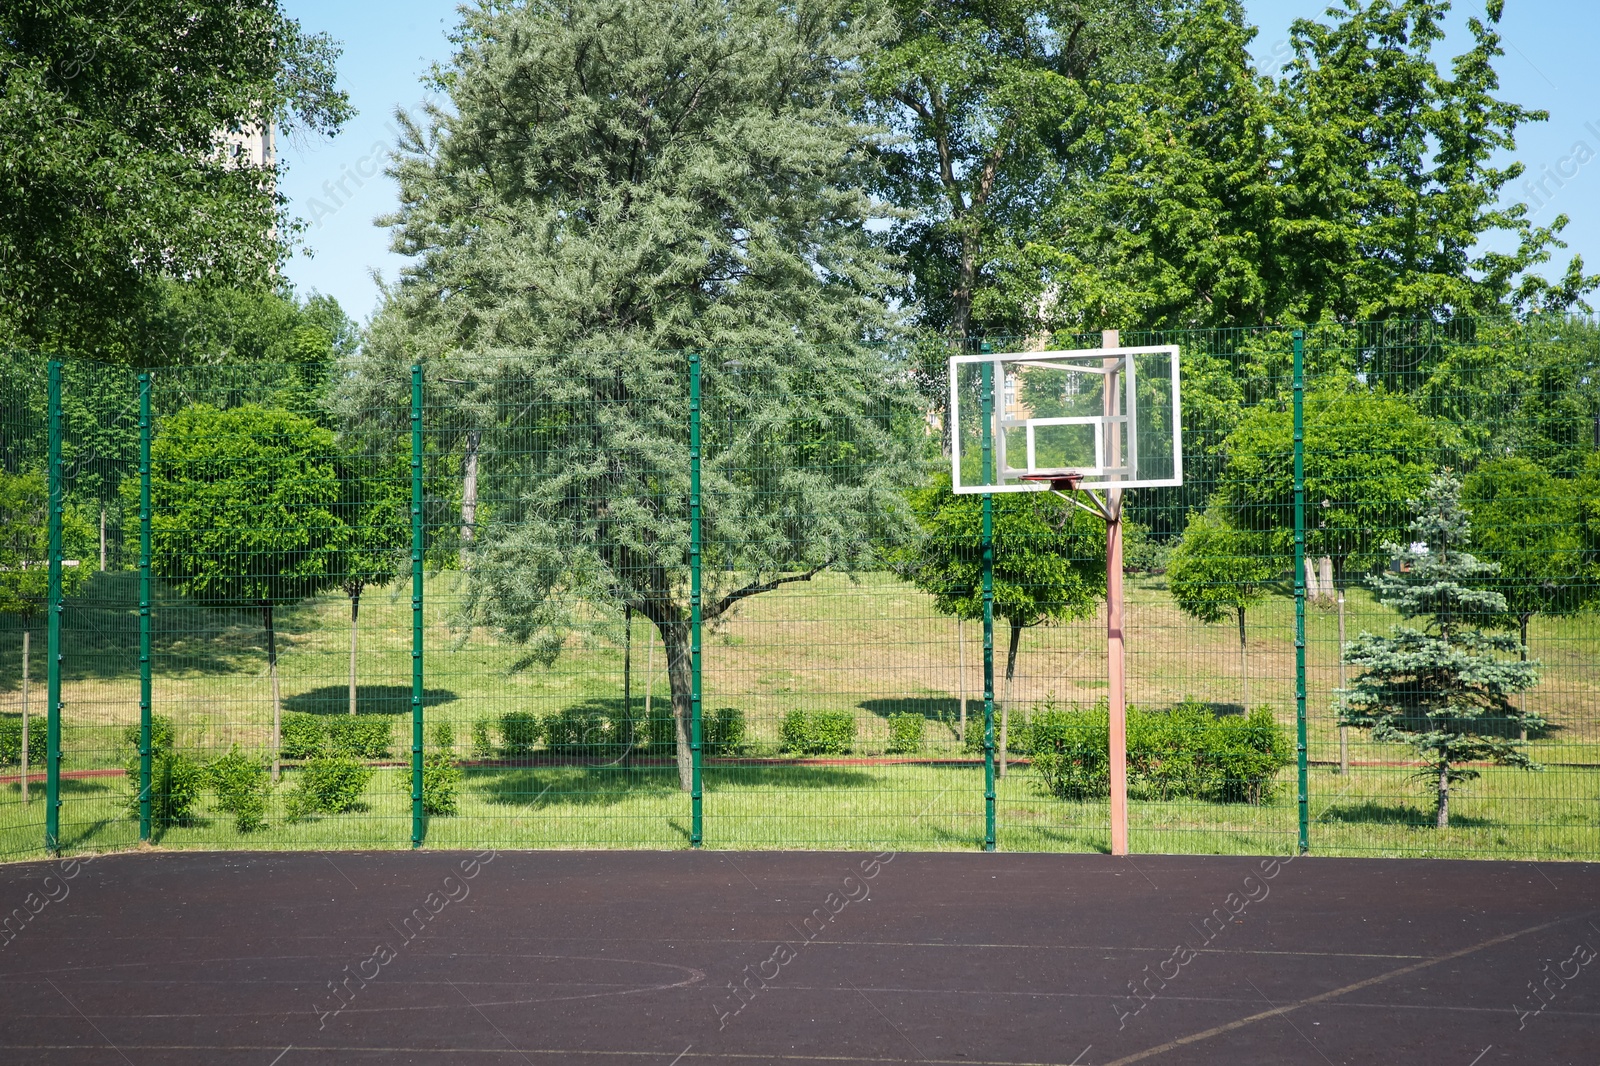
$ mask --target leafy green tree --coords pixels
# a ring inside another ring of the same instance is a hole
[[[1240,533],[1211,512],[1191,514],[1181,539],[1167,556],[1167,584],[1180,609],[1203,623],[1212,624],[1225,620],[1231,612],[1237,619],[1240,653],[1242,705],[1249,712],[1246,630],[1246,611],[1266,596],[1269,584],[1282,569],[1276,560],[1262,552],[1261,538]]]
[[[1125,78],[1153,56],[1147,46],[1156,20],[1155,5],[1127,0],[977,0],[932,4],[909,0],[890,0],[890,38],[866,57],[868,114],[898,136],[879,145],[885,196],[907,214],[895,224],[888,243],[905,258],[910,276],[903,292],[928,327],[957,339],[981,332],[1022,333],[1039,320],[1039,286],[1024,278],[1021,294],[1009,290],[1023,273],[1001,267],[1029,255],[1039,219],[1089,164],[1085,118],[1099,86]],[[922,367],[928,394],[937,398],[942,361]]]
[[[411,362],[424,363],[435,401],[455,410],[438,444],[471,447],[461,484],[493,486],[494,508],[467,521],[468,616],[527,649],[526,662],[554,661],[580,600],[651,620],[664,640],[675,715],[681,783],[689,782],[688,413],[684,348],[706,352],[705,541],[727,555],[705,557],[704,619],[714,626],[746,598],[829,569],[869,567],[906,522],[894,485],[906,483],[921,430],[894,353],[862,342],[888,335],[888,262],[863,225],[878,208],[867,191],[867,129],[852,116],[860,62],[875,42],[845,0],[776,7],[747,0],[610,0],[575,6],[486,4],[465,10],[455,58],[432,79],[451,101],[410,137],[396,169],[403,207],[392,219],[396,247],[416,257],[375,321],[353,397],[393,395]]]
[[[1336,580],[1342,583],[1349,566],[1369,566],[1384,538],[1393,534],[1406,505],[1428,486],[1441,447],[1448,442],[1447,429],[1413,409],[1403,398],[1358,388],[1350,390],[1327,389],[1310,392],[1305,401],[1304,458],[1307,505],[1307,552],[1332,557]],[[1224,514],[1232,528],[1262,535],[1281,560],[1292,551],[1294,522],[1292,413],[1278,404],[1259,406],[1244,417],[1225,441],[1226,463],[1221,476]]]
[[[1450,786],[1482,776],[1471,764],[1486,760],[1505,766],[1536,769],[1523,747],[1502,732],[1508,723],[1522,731],[1544,724],[1537,714],[1518,710],[1509,699],[1539,683],[1540,663],[1504,659],[1499,656],[1521,649],[1516,638],[1484,630],[1504,617],[1508,605],[1503,594],[1482,587],[1495,579],[1501,568],[1470,555],[1471,524],[1460,500],[1461,484],[1451,474],[1436,477],[1422,500],[1412,504],[1417,516],[1410,529],[1421,549],[1388,544],[1393,570],[1379,573],[1371,581],[1380,601],[1398,611],[1404,619],[1425,618],[1422,628],[1395,624],[1387,638],[1363,633],[1348,645],[1347,660],[1362,671],[1338,698],[1341,724],[1370,729],[1374,740],[1410,744],[1424,762],[1417,775],[1436,790],[1436,825],[1448,828]]]
[[[361,597],[366,588],[386,586],[404,571],[411,539],[409,450],[395,446],[385,453],[347,447],[340,452],[336,468],[341,492],[336,512],[344,526],[336,555],[330,563],[331,575],[350,600],[350,633],[348,710],[351,715],[357,714],[358,620]]]
[[[1347,0],[1329,7],[1325,21],[1297,20],[1290,31],[1294,57],[1280,79],[1262,78],[1253,72],[1248,47],[1255,34],[1239,0],[1183,0],[1166,8],[1148,67],[1138,77],[1114,81],[1092,98],[1081,139],[1104,164],[1084,171],[1069,195],[1054,198],[1010,284],[1024,300],[1045,295],[1046,322],[1057,329],[1134,324],[1182,327],[1496,313],[1578,307],[1600,279],[1585,273],[1577,256],[1554,284],[1533,272],[1560,248],[1565,215],[1535,227],[1524,204],[1504,205],[1525,168],[1501,157],[1514,150],[1517,129],[1548,116],[1499,98],[1496,64],[1504,55],[1499,2],[1489,4],[1488,19],[1468,18],[1468,50],[1444,63],[1435,52],[1443,38],[1446,0]]]
[[[281,719],[274,611],[322,591],[338,580],[334,564],[344,543],[345,527],[339,518],[334,434],[297,413],[250,404],[226,410],[198,404],[163,419],[151,447],[151,570],[181,594],[212,608],[258,608],[265,630],[273,706],[273,781],[278,780]]]
[[[45,475],[37,473],[7,473],[0,469],[0,613],[18,615],[22,627],[21,664],[22,702],[20,749],[23,774],[22,795],[26,801],[29,746],[29,690],[31,647],[31,628],[38,613],[47,605],[49,588],[48,490]],[[93,546],[93,531],[74,508],[66,507],[62,517],[62,546],[64,560],[76,564],[62,566],[62,596],[69,596],[80,590],[89,578],[93,569],[87,557]]]
[[[4,181],[0,181],[0,334],[33,348],[132,358],[139,352],[139,325],[163,277],[267,288],[296,228],[270,168],[251,164],[229,134],[260,137],[264,131],[334,133],[352,111],[335,84],[336,46],[324,35],[306,34],[275,0],[154,0],[111,7],[93,0],[14,0],[0,7],[0,143],[5,144]]]
[[[1055,495],[1046,493],[1002,493],[993,497],[993,613],[1008,626],[1002,709],[1003,729],[1024,630],[1093,614],[1106,595],[1105,526]],[[911,506],[921,528],[921,537],[896,553],[896,570],[932,596],[936,611],[965,620],[983,619],[982,558],[982,496],[952,493],[948,475],[940,475],[931,486],[911,493]]]
[[[1590,578],[1583,573],[1581,528],[1578,519],[1578,498],[1573,482],[1555,477],[1539,464],[1523,458],[1512,457],[1483,464],[1463,481],[1462,502],[1471,520],[1472,546],[1483,559],[1500,567],[1492,588],[1506,599],[1508,610],[1517,618],[1523,657],[1529,649],[1528,623],[1535,614],[1569,615],[1583,605]]]

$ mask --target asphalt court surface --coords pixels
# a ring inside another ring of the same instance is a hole
[[[36,1064],[446,1064],[942,1063],[1079,1066],[1285,1063],[1600,1064],[1600,865],[1344,859],[928,853],[424,852],[408,853],[140,853],[0,868],[0,1062]]]

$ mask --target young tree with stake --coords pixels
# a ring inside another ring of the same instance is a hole
[[[1106,595],[1104,528],[1096,521],[1080,520],[1076,507],[1050,493],[997,494],[993,501],[994,556],[993,579],[994,612],[1009,628],[1000,723],[1001,748],[1000,765],[1004,767],[1010,696],[1025,628],[1084,617],[1094,612]],[[935,609],[963,620],[982,620],[982,500],[978,495],[954,495],[947,473],[928,488],[912,493],[912,509],[923,531],[920,539],[897,554],[897,570],[934,598]]]
[[[358,623],[360,602],[364,589],[389,585],[405,566],[404,554],[410,543],[410,487],[409,454],[396,446],[386,452],[364,450],[359,445],[342,453],[337,464],[341,494],[337,512],[344,526],[339,551],[331,564],[331,575],[350,600],[350,637],[348,691],[348,714],[356,715],[358,699]]]
[[[1348,646],[1347,660],[1362,671],[1337,698],[1341,723],[1370,730],[1374,740],[1410,744],[1423,762],[1417,776],[1436,790],[1436,826],[1448,828],[1451,785],[1482,776],[1471,764],[1487,760],[1503,766],[1537,769],[1522,746],[1506,733],[1544,724],[1537,714],[1519,709],[1509,698],[1538,684],[1540,663],[1500,658],[1521,649],[1520,641],[1510,635],[1485,632],[1484,626],[1504,625],[1508,605],[1503,594],[1483,588],[1501,571],[1498,565],[1480,561],[1465,550],[1471,542],[1470,522],[1460,502],[1461,483],[1447,473],[1435,478],[1422,501],[1412,502],[1417,516],[1410,528],[1418,543],[1412,547],[1388,544],[1392,568],[1371,579],[1378,599],[1408,619],[1425,619],[1421,628],[1395,624],[1386,638],[1363,633]]]
[[[1212,624],[1223,621],[1231,613],[1237,618],[1241,675],[1241,700],[1244,711],[1249,713],[1249,690],[1247,660],[1246,611],[1266,596],[1268,583],[1274,578],[1276,569],[1271,558],[1260,551],[1259,539],[1234,529],[1209,511],[1191,515],[1179,544],[1168,555],[1167,574],[1169,589],[1181,610],[1202,622]]]
[[[259,608],[265,632],[272,697],[272,780],[279,777],[281,711],[274,612],[326,589],[338,579],[333,564],[344,544],[345,528],[338,515],[339,494],[334,433],[293,412],[250,404],[226,410],[195,404],[163,420],[151,449],[152,570],[178,592],[212,608]]]

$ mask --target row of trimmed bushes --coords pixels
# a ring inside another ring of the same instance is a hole
[[[1269,708],[1259,708],[1245,716],[1217,716],[1206,703],[1186,702],[1164,712],[1149,712],[1130,706],[1127,715],[1127,757],[1129,794],[1136,798],[1165,800],[1183,798],[1258,804],[1274,797],[1279,787],[1277,772],[1292,761],[1293,745]],[[1049,707],[1010,727],[1011,743],[1030,756],[1032,766],[1049,792],[1066,800],[1102,797],[1109,795],[1109,716],[1104,700],[1090,709],[1057,710]]]
[[[215,809],[233,815],[236,828],[245,834],[264,827],[271,782],[266,758],[241,752],[236,745],[226,754],[205,765],[175,747],[175,726],[169,717],[154,715],[151,720],[151,820],[156,831],[194,822],[203,790],[213,791]],[[385,720],[381,746],[378,731],[369,721],[351,729],[322,731],[322,744],[311,745],[308,730],[300,732],[296,758],[306,758],[285,801],[285,812],[290,823],[321,814],[337,814],[359,809],[375,770],[360,760],[388,756],[389,723]],[[425,754],[422,778],[424,812],[431,815],[457,814],[462,773],[450,753],[455,741],[449,722],[438,722],[432,729],[433,750]],[[123,765],[128,784],[127,811],[132,818],[140,816],[140,726],[126,727],[122,740],[132,751]],[[397,776],[400,786],[410,792],[410,773]],[[383,717],[358,715],[342,722]],[[286,721],[284,753],[288,750]]]
[[[561,755],[618,755],[627,750],[642,754],[667,755],[675,751],[675,725],[670,712],[630,721],[606,708],[592,705],[568,708],[541,716],[527,711],[508,712],[497,719],[481,718],[474,724],[473,756],[519,758],[531,756],[541,744]],[[785,715],[780,725],[781,751],[796,755],[841,755],[850,753],[855,745],[858,724],[852,712],[794,710]],[[702,750],[710,756],[731,756],[747,751],[748,727],[743,710],[721,706],[702,718]],[[909,754],[922,750],[925,720],[919,713],[890,714],[888,754]]]
[[[285,759],[313,759],[324,757],[351,759],[378,759],[391,757],[393,746],[394,716],[385,714],[319,715],[302,712],[287,712],[282,718],[280,736],[280,754]]]

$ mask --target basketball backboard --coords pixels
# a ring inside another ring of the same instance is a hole
[[[1090,489],[1174,486],[1182,484],[1182,458],[1179,350],[1175,345],[1036,352],[988,353],[951,357],[949,371],[953,490],[959,494],[1049,490],[1051,478],[1080,477],[1079,487]]]

